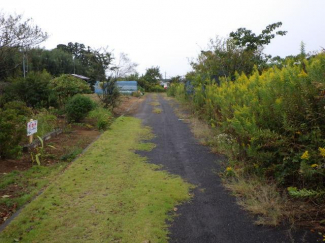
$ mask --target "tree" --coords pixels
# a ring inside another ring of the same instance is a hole
[[[145,80],[152,84],[158,84],[159,80],[162,79],[162,74],[160,72],[160,68],[159,66],[155,67],[153,65],[153,67],[146,69],[146,72],[143,77]]]
[[[143,75],[137,80],[139,85],[146,91],[153,91],[153,88],[157,85],[159,84],[159,80],[162,78],[162,74],[160,72],[160,68],[159,66],[155,67],[153,65],[153,67],[146,69],[146,73]]]
[[[136,68],[138,65],[138,64],[131,61],[127,54],[123,53],[120,53],[120,56],[118,62],[114,68],[115,77],[118,79],[123,79],[127,77],[128,75],[135,74],[136,72]]]
[[[76,43],[69,42],[68,45],[61,44],[57,45],[57,49],[58,49],[70,54],[74,61],[76,65],[74,67],[74,73],[76,73],[89,77],[92,84],[99,80],[105,80],[106,76],[106,72],[110,70],[112,65],[112,62],[114,58],[112,53],[107,50],[107,48],[100,48],[95,50],[88,46],[87,49],[84,44]]]
[[[282,26],[282,22],[278,22],[269,25],[263,30],[261,34],[257,35],[250,30],[248,30],[245,28],[240,28],[235,32],[231,32],[229,36],[234,40],[235,45],[242,47],[249,51],[256,51],[258,48],[269,44],[272,39],[277,35],[283,36],[286,35],[287,31],[278,31],[274,33],[276,34],[272,33],[278,28]]]
[[[178,76],[171,77],[171,79],[170,83],[179,83],[183,81],[183,78],[181,76],[177,75]]]
[[[42,31],[38,26],[33,24],[31,19],[23,20],[22,15],[18,15],[14,16],[10,15],[8,16],[0,12],[0,79],[4,79],[9,76],[10,73],[12,73],[19,67],[21,59],[17,57],[23,55],[24,58],[27,50],[32,47],[39,44],[47,39],[48,36],[47,33]]]
[[[60,49],[47,50],[39,48],[34,48],[29,51],[27,56],[28,64],[28,71],[38,71],[47,70],[51,75],[55,76],[59,76],[63,74],[73,73],[75,66],[78,68],[81,66],[80,62],[76,59],[75,64],[70,54]]]
[[[202,50],[200,54],[196,60],[191,62],[191,65],[194,70],[201,78],[197,81],[202,84],[207,80],[213,80],[218,81],[220,77],[229,77],[232,81],[235,77],[235,72],[250,74],[253,70],[254,65],[256,64],[254,56],[257,52],[249,51],[245,51],[245,49],[234,44],[234,40],[230,38],[225,39],[217,37],[215,40],[211,39],[207,50]]]

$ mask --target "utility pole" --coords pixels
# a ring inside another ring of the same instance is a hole
[[[74,75],[75,73],[75,56],[73,56],[73,60],[74,70]]]
[[[25,80],[25,72],[26,74],[25,67],[25,51],[23,51],[23,75]]]

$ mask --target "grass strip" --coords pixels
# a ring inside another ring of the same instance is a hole
[[[110,130],[106,132],[52,184],[37,198],[28,205],[22,212],[0,235],[0,242],[99,242],[167,242],[168,226],[166,222],[173,217],[168,213],[178,204],[185,200],[190,200],[189,191],[191,185],[183,181],[180,177],[168,174],[157,165],[146,163],[146,158],[135,154],[134,150],[139,149],[148,150],[154,147],[151,143],[142,143],[141,141],[152,137],[150,129],[142,127],[140,120],[128,117],[121,117],[115,121]]]

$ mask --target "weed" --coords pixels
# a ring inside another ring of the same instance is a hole
[[[54,129],[58,127],[58,121],[56,116],[52,114],[48,111],[46,109],[42,109],[35,117],[34,119],[38,121],[37,128],[37,132],[38,136],[42,137],[48,133],[52,132]]]
[[[225,180],[225,186],[232,191],[237,198],[237,203],[250,212],[259,216],[255,224],[270,225],[277,226],[285,214],[285,208],[286,200],[280,194],[277,190],[275,183],[266,183],[261,181],[255,177],[246,178],[237,175],[237,177],[235,178]]]
[[[160,114],[162,111],[162,109],[158,108],[154,108],[153,111],[153,113]]]
[[[151,102],[150,105],[155,106],[159,106],[161,104],[157,101],[153,101],[155,102]]]
[[[39,140],[41,145],[36,147],[35,149],[36,151],[35,155],[33,152],[30,153],[32,162],[34,165],[35,161],[38,165],[39,166],[41,165],[41,161],[42,157],[44,157],[45,156],[44,143],[43,139],[39,136],[37,136]],[[52,148],[55,149],[55,147],[51,145],[47,145],[47,146]]]
[[[97,107],[93,110],[89,112],[88,117],[89,118],[95,119],[95,124],[94,124],[97,128],[99,130],[106,130],[110,126],[113,121],[113,117],[110,111],[107,109],[101,107]]]

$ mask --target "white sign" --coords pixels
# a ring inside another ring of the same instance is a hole
[[[29,136],[37,132],[37,120],[34,120],[27,123],[27,136]]]

